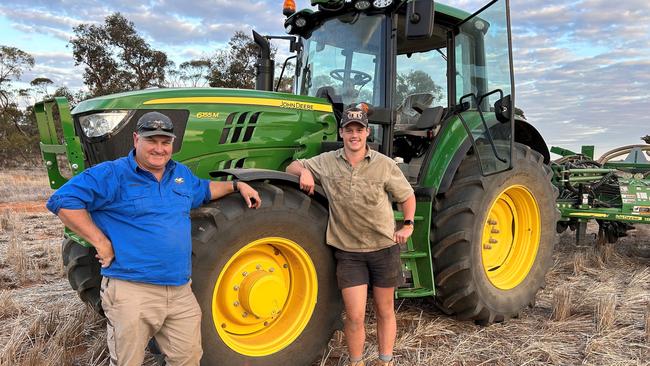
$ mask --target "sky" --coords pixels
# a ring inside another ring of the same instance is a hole
[[[643,143],[639,137],[650,134],[650,2],[646,0],[513,0],[511,6],[517,106],[524,110],[527,118],[541,133],[549,146],[559,146],[578,151],[583,144],[596,144],[596,155],[622,145]],[[0,45],[17,47],[33,55],[36,61],[35,67],[23,75],[22,80],[28,82],[36,77],[48,77],[57,85],[64,85],[74,89],[81,87],[83,68],[75,67],[69,40],[74,26],[83,23],[101,23],[106,16],[118,11],[134,23],[137,30],[154,48],[165,51],[176,63],[212,54],[215,50],[224,46],[237,29],[249,33],[252,28],[263,34],[284,35],[281,0],[197,0],[189,1],[151,0],[146,1],[130,0],[0,0]],[[473,12],[485,4],[486,0],[446,0],[445,4]],[[288,47],[287,43],[277,43],[281,56]],[[309,7],[308,0],[297,0],[298,8]]]

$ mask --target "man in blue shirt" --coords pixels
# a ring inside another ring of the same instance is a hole
[[[257,208],[262,204],[258,192],[245,183],[236,181],[220,182],[199,179],[186,166],[171,160],[174,135],[172,122],[166,115],[156,112],[148,112],[139,119],[134,134],[134,149],[126,157],[96,165],[73,178],[53,194],[47,204],[48,209],[57,215],[65,225],[90,243],[96,248],[102,276],[101,294],[102,306],[107,317],[107,335],[111,365],[141,365],[148,340],[155,337],[169,365],[198,365],[202,354],[200,335],[201,312],[190,287],[191,263],[191,233],[190,210],[219,197],[239,191],[249,208]]]

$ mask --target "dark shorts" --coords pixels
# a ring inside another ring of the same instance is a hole
[[[373,252],[349,252],[338,249],[335,252],[335,257],[337,261],[337,278],[339,290],[340,289],[366,284],[371,286],[387,288],[401,286],[403,279],[401,268],[400,251],[400,245],[393,245],[393,246]]]

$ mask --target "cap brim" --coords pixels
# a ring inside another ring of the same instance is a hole
[[[368,124],[363,122],[364,121],[356,120],[349,120],[342,124],[341,123],[341,127],[344,127],[350,124],[354,123],[362,125],[362,126],[367,128],[368,126]]]
[[[142,137],[159,136],[166,136],[174,138],[176,138],[176,135],[170,132],[168,132],[160,130],[154,130],[152,131],[147,131],[137,132],[138,136]]]

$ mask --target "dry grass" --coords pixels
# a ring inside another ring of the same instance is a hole
[[[48,179],[44,169],[32,170],[5,170],[0,170],[0,182],[4,182],[0,187],[0,203],[7,202],[34,201],[45,200],[51,195],[52,191],[49,186]]]
[[[572,301],[571,294],[571,289],[567,286],[563,286],[554,290],[553,295],[553,312],[552,319],[556,321],[564,321],[568,319],[571,315],[571,305]]]

